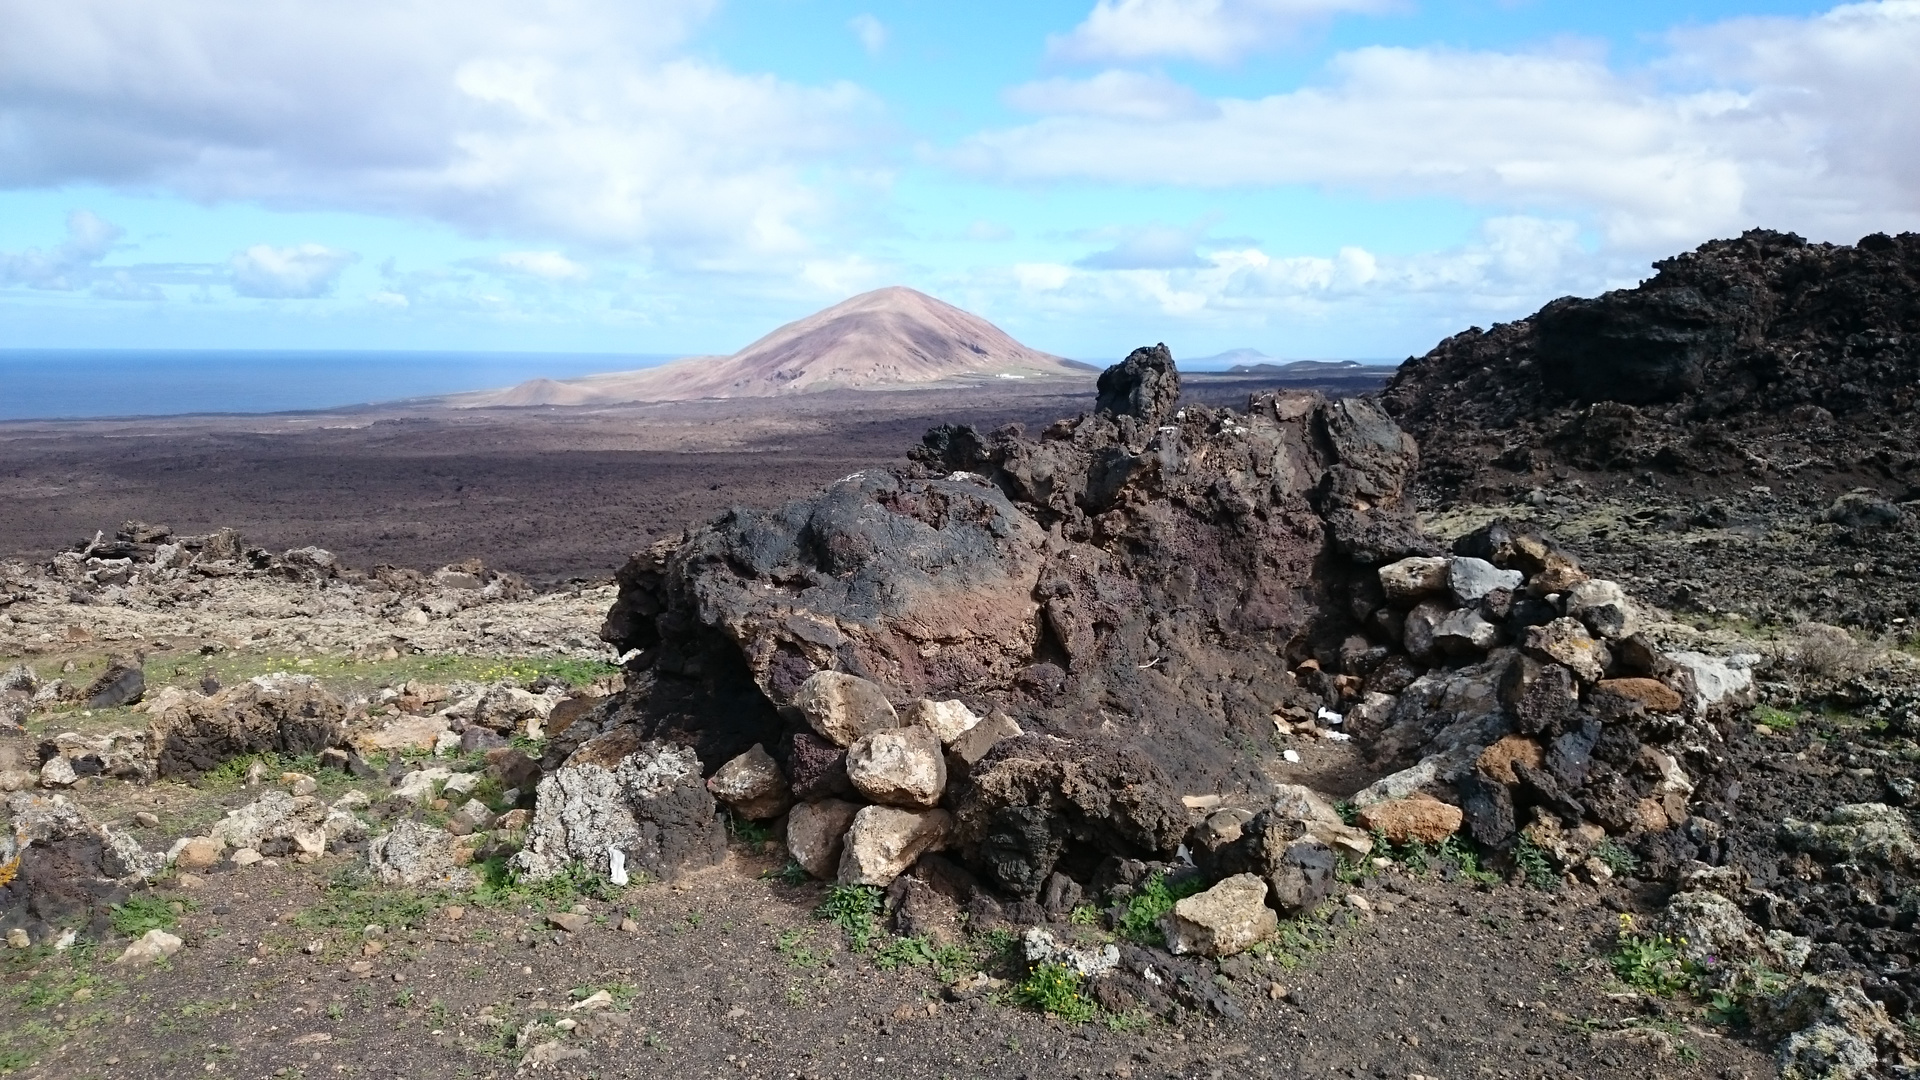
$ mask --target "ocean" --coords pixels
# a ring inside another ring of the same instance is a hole
[[[413,351],[114,350],[0,349],[0,420],[170,415],[190,413],[262,413],[324,409],[509,386],[536,377],[565,378],[652,366],[676,358],[672,355]]]

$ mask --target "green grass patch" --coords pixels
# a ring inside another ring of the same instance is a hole
[[[421,926],[437,905],[435,895],[380,884],[363,868],[356,867],[336,874],[323,885],[320,902],[295,914],[294,925],[307,929],[358,932],[368,925],[379,925],[390,930]]]
[[[1158,922],[1180,900],[1205,890],[1205,882],[1197,876],[1170,884],[1164,874],[1156,872],[1146,879],[1126,902],[1126,907],[1115,929],[1124,938],[1144,945],[1161,945],[1166,940]]]
[[[1039,1011],[1072,1023],[1083,1023],[1094,1019],[1098,1012],[1097,1007],[1083,993],[1081,976],[1065,965],[1051,963],[1040,965],[1026,978],[1013,987],[1011,997],[1016,1004]]]
[[[124,903],[113,906],[111,920],[115,929],[126,936],[137,938],[152,930],[167,930],[177,925],[180,916],[173,905],[179,904],[182,910],[188,909],[188,901],[172,900],[150,894],[130,896]]]
[[[1771,706],[1761,705],[1754,708],[1752,716],[1756,723],[1776,733],[1784,733],[1795,728],[1799,720],[1799,714]]]
[[[1594,857],[1598,859],[1617,877],[1630,877],[1639,870],[1640,860],[1631,850],[1614,838],[1608,837],[1599,842],[1593,849]]]
[[[815,916],[835,924],[845,932],[853,949],[857,952],[865,952],[878,930],[878,921],[882,904],[882,891],[875,886],[837,884],[831,886],[825,899],[815,912]]]
[[[773,830],[768,823],[754,821],[743,817],[736,813],[729,812],[727,816],[729,833],[734,840],[745,845],[755,854],[761,854],[773,840]]]

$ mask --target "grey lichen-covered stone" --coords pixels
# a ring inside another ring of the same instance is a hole
[[[750,820],[770,820],[785,812],[793,802],[789,782],[763,744],[755,744],[751,749],[723,765],[707,782],[709,790],[737,813]]]
[[[675,878],[684,870],[716,865],[725,857],[726,827],[701,776],[699,760],[691,749],[646,741],[632,728],[619,728],[583,744],[560,768],[538,782],[536,808],[524,849],[513,857],[513,866],[531,881],[549,879],[577,861],[604,875],[610,872],[609,848],[621,848],[631,866],[661,878]]]
[[[233,849],[250,848],[268,855],[285,854],[294,848],[296,836],[310,839],[314,829],[324,830],[329,808],[314,796],[294,796],[285,791],[269,789],[253,802],[231,811],[208,830],[208,835]]]
[[[1878,1055],[1870,1043],[1837,1024],[1821,1022],[1787,1036],[1775,1054],[1782,1080],[1850,1080],[1870,1074],[1878,1064]]]
[[[1733,901],[1715,892],[1698,891],[1677,894],[1656,921],[1655,930],[1676,941],[1678,947],[1711,986],[1736,975],[1743,964],[1757,960],[1773,971],[1788,974],[1797,973],[1804,965],[1811,950],[1811,941],[1778,930],[1766,931],[1751,921]]]
[[[1079,944],[1060,941],[1050,930],[1040,927],[1031,927],[1022,938],[1023,955],[1030,966],[1056,964],[1066,967],[1084,978],[1095,978],[1115,968],[1120,963],[1119,947],[1110,943]]]
[[[1664,658],[1672,667],[1671,678],[1695,713],[1703,714],[1718,708],[1732,708],[1751,704],[1754,699],[1754,684],[1747,657],[1720,658],[1693,651],[1679,651],[1666,654]]]
[[[849,777],[855,788],[874,802],[913,809],[928,809],[939,803],[947,783],[947,769],[939,738],[925,728],[910,727],[879,732],[859,739],[849,747],[846,764]]]
[[[1256,944],[1277,929],[1278,917],[1266,904],[1268,885],[1257,876],[1249,873],[1229,877],[1203,892],[1177,902],[1161,923],[1169,951],[1176,955],[1191,954],[1219,957],[1234,955]]]
[[[1920,852],[1903,811],[1883,803],[1862,803],[1839,806],[1817,824],[1788,818],[1780,827],[1780,840],[1783,845],[1833,861],[1878,863],[1897,868],[1908,868],[1920,863]]]
[[[444,830],[416,821],[403,819],[395,823],[392,831],[371,840],[368,850],[369,869],[382,884],[411,887],[435,887],[456,890],[470,889],[478,883],[473,870],[456,865],[454,846],[457,838]]]
[[[794,693],[793,704],[802,711],[813,730],[836,746],[845,748],[867,735],[899,726],[898,715],[880,687],[865,679],[835,671],[822,671],[809,676]]]

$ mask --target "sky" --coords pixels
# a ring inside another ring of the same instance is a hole
[[[990,318],[1030,345],[1077,359],[1106,360],[1158,340],[1191,357],[1247,346],[1281,358],[1404,359],[1460,329],[1524,316],[1552,298],[1634,285],[1663,257],[1758,226],[1838,243],[1920,224],[1920,0],[1824,5],[1781,0],[1551,3],[1540,0],[1032,0],[962,4],[880,0],[0,0],[0,348],[392,349],[728,354],[784,322],[873,287],[907,284]]]

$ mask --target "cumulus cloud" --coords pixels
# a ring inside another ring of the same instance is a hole
[[[1210,115],[1181,120],[1098,112],[1063,85],[1020,99],[1050,114],[1023,126],[981,134],[961,145],[953,160],[979,173],[1009,180],[1070,179],[1211,187],[1311,184],[1381,195],[1449,195],[1485,205],[1589,214],[1611,243],[1648,252],[1761,223],[1850,238],[1868,230],[1920,225],[1920,112],[1908,104],[1920,96],[1920,1],[1848,4],[1813,18],[1740,19],[1672,35],[1669,55],[1646,70],[1620,70],[1588,52],[1502,52],[1372,47],[1340,54],[1319,84],[1259,99],[1217,99]]]
[[[1182,120],[1211,119],[1219,115],[1219,106],[1196,91],[1162,74],[1111,70],[1087,79],[1056,78],[1024,84],[1007,90],[1002,97],[1009,106],[1026,112],[1115,118],[1126,121],[1160,122]]]
[[[1635,281],[1637,264],[1585,251],[1575,221],[1527,216],[1507,216],[1489,219],[1470,242],[1442,251],[1393,255],[1350,245],[1324,255],[1275,254],[1255,244],[1213,250],[1186,265],[1115,267],[1088,264],[1024,263],[1005,271],[997,287],[1033,320],[1054,322],[1103,316],[1113,325],[1139,326],[1135,333],[1167,332],[1166,341],[1198,329],[1235,327],[1310,336],[1314,327],[1340,326],[1349,354],[1358,342],[1379,356],[1394,350],[1421,350],[1470,321],[1490,322],[1515,316],[1558,294],[1596,292]]]
[[[1163,57],[1182,58],[1212,63],[1225,63],[1291,38],[1303,29],[1345,13],[1377,14],[1400,6],[1393,0],[1099,0],[1086,19],[1067,34],[1050,38],[1049,48],[1054,54],[1071,59],[1128,60]]]
[[[847,25],[868,55],[876,56],[883,51],[888,39],[887,29],[881,21],[870,13],[861,13],[848,20]]]
[[[358,258],[357,254],[316,244],[305,244],[282,248],[259,244],[233,254],[231,262],[233,292],[244,297],[272,299],[312,299],[329,295],[341,272]]]
[[[428,217],[480,234],[550,236],[584,244],[685,256],[793,251],[805,247],[803,227],[832,208],[809,172],[865,145],[879,109],[870,95],[846,83],[807,87],[678,55],[689,29],[708,14],[714,0],[340,0],[336,2],[187,0],[158,5],[135,0],[0,1],[0,185],[20,187],[89,182],[167,190],[198,199],[249,199],[280,207],[324,207]]]
[[[112,251],[115,244],[124,234],[124,230],[86,210],[76,210],[69,214],[66,224],[66,238],[51,249],[30,248],[16,252],[0,252],[0,285],[22,285],[34,289],[68,291],[84,288],[94,277],[95,265]]]

